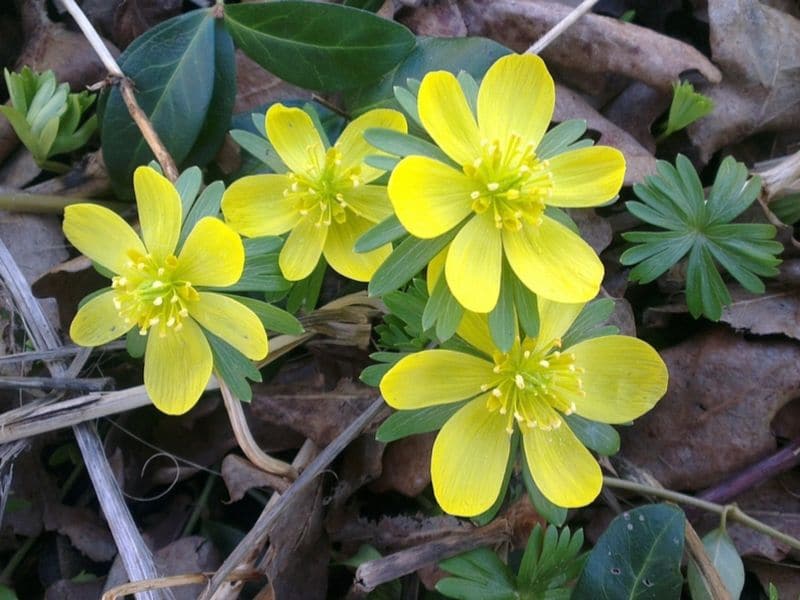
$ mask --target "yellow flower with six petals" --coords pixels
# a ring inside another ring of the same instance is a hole
[[[305,278],[314,270],[322,254],[336,272],[355,280],[367,282],[391,251],[390,243],[368,253],[355,253],[355,241],[376,223],[388,218],[392,213],[385,186],[369,184],[385,173],[364,163],[366,156],[381,153],[364,141],[363,132],[370,128],[385,128],[406,133],[407,125],[402,114],[394,110],[378,109],[370,111],[349,123],[333,146],[328,149],[308,113],[276,103],[266,112],[265,125],[268,139],[289,170],[287,174],[271,174],[248,176],[235,181],[225,192],[222,202],[222,210],[227,222],[243,236],[281,235],[291,230],[280,253],[279,265],[285,278],[294,281]]]
[[[427,350],[404,357],[385,374],[379,387],[387,403],[396,409],[416,409],[468,400],[441,428],[433,447],[431,469],[434,493],[441,507],[450,514],[473,517],[487,511],[495,502],[501,490],[515,428],[521,432],[524,454],[536,485],[550,501],[560,506],[577,507],[589,504],[601,492],[602,476],[598,463],[572,431],[564,417],[573,413],[594,421],[616,424],[630,421],[650,410],[666,391],[668,376],[665,364],[653,348],[637,338],[616,335],[587,339],[565,349],[560,341],[582,309],[583,304],[561,304],[539,297],[540,331],[536,338],[518,339],[508,353],[498,351],[492,340],[485,317],[467,311],[457,333],[478,351],[478,355],[442,349]]]
[[[577,235],[544,213],[546,207],[589,207],[605,203],[617,194],[623,182],[625,164],[623,155],[614,148],[599,146],[569,151],[545,160],[536,155],[553,113],[555,97],[553,81],[540,57],[529,55],[509,55],[498,60],[488,70],[480,86],[476,104],[477,121],[456,78],[447,71],[431,72],[424,76],[418,92],[418,117],[431,137],[461,169],[424,156],[404,157],[393,171],[388,185],[389,197],[403,226],[417,238],[434,238],[465,222],[448,250],[445,270],[447,283],[456,299],[468,310],[481,313],[490,312],[498,301],[503,253],[517,277],[537,295],[559,302],[585,302],[597,295],[604,268],[592,249]]]
[[[79,310],[70,327],[70,335],[75,343],[84,346],[96,346],[109,342],[136,327],[141,335],[147,335],[144,371],[144,386],[156,407],[168,414],[183,414],[196,403],[208,382],[213,368],[212,352],[202,328],[207,329],[252,360],[266,357],[268,346],[267,337],[260,320],[251,310],[232,298],[203,288],[223,288],[238,282],[244,267],[244,248],[239,235],[219,219],[206,217],[196,223],[176,257],[182,222],[182,204],[176,188],[165,178],[149,167],[139,167],[134,174],[134,186],[142,234],[141,238],[119,215],[106,208],[91,204],[78,204],[66,207],[63,228],[66,237],[78,250],[114,274],[111,288],[88,300]]]

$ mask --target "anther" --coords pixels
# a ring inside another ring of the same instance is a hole
[[[543,359],[539,361],[539,365],[545,368],[549,368],[550,366],[550,362],[545,359]]]
[[[523,376],[520,374],[516,374],[514,378],[515,384],[519,389],[524,389],[525,387],[525,382]]]
[[[161,306],[163,303],[163,298],[162,296],[158,296],[153,300],[153,304],[156,306]]]
[[[499,189],[500,185],[496,182],[491,182],[486,184],[486,186],[489,191],[493,192]]]
[[[474,200],[477,200],[480,196],[481,195],[479,191],[477,190],[470,192],[470,198]]]
[[[492,391],[492,395],[497,398],[498,398],[502,397],[502,393],[500,389],[498,388],[494,388]]]

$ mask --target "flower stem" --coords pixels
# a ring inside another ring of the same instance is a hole
[[[733,504],[727,505],[722,505],[670,490],[612,477],[604,476],[604,484],[610,487],[636,492],[642,495],[656,496],[675,503],[693,506],[720,515],[726,514],[727,519],[737,522],[758,532],[773,538],[787,545],[796,550],[800,550],[800,540],[782,532],[750,516]]]

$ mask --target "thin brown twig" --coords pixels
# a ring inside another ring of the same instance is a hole
[[[693,526],[688,520],[684,520],[685,526],[685,538],[689,554],[695,562],[701,574],[708,586],[707,588],[711,595],[711,600],[731,600],[731,596],[721,579],[720,574],[714,566],[707,553],[702,541]]]
[[[108,590],[102,595],[101,600],[116,600],[128,595],[147,590],[207,583],[213,573],[207,572],[169,576],[122,584]],[[247,571],[235,571],[231,573],[227,581],[246,581],[262,579],[264,575],[254,570]]]

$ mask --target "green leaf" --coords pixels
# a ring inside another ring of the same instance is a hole
[[[376,432],[376,439],[381,442],[388,443],[412,435],[439,430],[451,416],[470,400],[412,410],[397,411],[388,417]]]
[[[182,206],[182,217],[185,229],[185,220],[190,210],[196,199],[203,181],[202,171],[198,167],[194,166],[187,169],[181,173],[175,183],[175,187],[180,197]]]
[[[395,214],[392,215],[368,230],[356,241],[354,248],[356,252],[362,253],[374,250],[386,244],[391,243],[403,236],[407,234],[407,232]]]
[[[456,235],[458,227],[440,236],[430,239],[419,239],[410,236],[400,243],[377,270],[370,281],[368,289],[371,296],[380,296],[397,289],[406,283],[423,269]]]
[[[230,131],[231,136],[237,144],[253,156],[269,167],[271,171],[278,173],[283,173],[287,171],[287,167],[283,163],[277,153],[267,139],[261,135],[257,135],[245,130],[235,129]]]
[[[422,315],[422,330],[427,330],[436,325],[436,337],[442,342],[453,336],[464,314],[464,310],[451,293],[444,277],[440,277],[435,284],[433,292],[429,298]]]
[[[523,459],[522,464],[522,474],[523,482],[529,497],[538,514],[544,518],[549,523],[560,526],[566,521],[568,510],[553,503],[543,495],[534,481],[531,474],[527,461]]]
[[[587,140],[579,141],[587,129],[587,122],[582,119],[570,119],[557,125],[551,129],[545,134],[537,148],[537,156],[541,159],[547,159],[567,151],[583,147],[592,145],[592,140]]]
[[[780,198],[771,202],[768,206],[776,216],[785,224],[792,225],[800,221],[800,193],[795,193]]]
[[[249,403],[252,399],[252,390],[248,379],[257,382],[263,381],[261,375],[253,363],[232,346],[207,330],[203,329],[212,352],[215,373],[224,380],[235,397],[241,401]]]
[[[772,583],[770,581],[768,591],[769,600],[779,600],[779,594],[776,586]]]
[[[160,23],[135,40],[118,59],[123,72],[134,81],[137,102],[149,118],[167,150],[179,165],[188,157],[204,129],[215,88],[215,20],[210,10],[196,10]],[[101,145],[106,166],[118,195],[131,198],[133,172],[137,166],[146,164],[154,157],[129,113],[118,87],[113,87],[102,96],[98,108],[101,114]]]
[[[673,97],[666,122],[657,140],[660,141],[712,112],[714,107],[713,101],[708,97],[695,91],[691,83],[678,81],[673,84]]]
[[[286,301],[287,310],[291,313],[296,313],[300,310],[309,311],[313,310],[317,304],[321,290],[327,265],[325,258],[320,258],[319,262],[315,268],[309,276],[302,280],[295,282],[292,286]]]
[[[348,92],[345,98],[346,108],[353,113],[362,113],[372,108],[396,106],[394,91],[395,86],[406,87],[409,79],[421,80],[426,73],[436,70],[446,70],[456,75],[463,70],[478,80],[497,59],[511,52],[509,49],[489,39],[477,37],[447,38],[433,38],[419,37],[415,48],[397,67],[377,84]]]
[[[349,6],[355,8],[372,12],[377,12],[382,6],[385,0],[344,0],[342,5]]]
[[[615,518],[598,540],[590,555],[571,597],[575,600],[594,600],[599,597],[621,600],[677,600],[680,596],[683,580],[680,569],[681,559],[683,553],[685,516],[677,506],[665,504],[643,506],[624,513]]]
[[[179,243],[179,247],[181,247],[190,233],[194,228],[198,221],[207,216],[216,217],[219,215],[222,196],[225,190],[224,184],[220,181],[215,181],[208,185],[199,196],[192,203],[188,213],[185,217],[183,223]]]
[[[529,337],[534,337],[538,336],[539,328],[539,320],[537,296],[515,276],[512,277],[513,289],[513,301],[516,307],[516,313],[523,331]]]
[[[267,330],[290,335],[299,335],[303,333],[304,329],[299,321],[293,315],[288,312],[263,301],[244,296],[224,294],[247,307],[257,315]]]
[[[0,600],[18,600],[18,597],[13,589],[3,584],[0,584]]]
[[[126,333],[126,349],[130,356],[134,358],[140,358],[144,356],[146,347],[147,336],[139,333],[138,327],[134,327]]]
[[[262,67],[288,82],[309,89],[331,91],[357,87],[373,82],[394,68],[414,48],[415,39],[412,33],[403,26],[365,11],[345,6],[286,0],[279,3],[225,5],[225,23],[238,47]]]
[[[272,292],[288,290],[293,285],[284,278],[278,264],[279,252],[283,242],[282,238],[275,236],[266,236],[257,238],[250,238],[243,241],[245,252],[245,265],[240,279],[234,284],[218,290],[223,292],[242,291],[251,291]]]
[[[562,347],[567,348],[585,340],[606,335],[612,335],[618,333],[618,329],[614,327],[601,327],[609,318],[613,312],[615,304],[611,298],[603,298],[594,300],[586,304],[562,339]]]
[[[617,431],[611,426],[607,424],[588,420],[575,414],[564,416],[570,428],[583,445],[599,454],[606,456],[611,456],[617,453],[620,448],[620,437]]]
[[[711,531],[702,538],[703,544],[709,559],[719,574],[722,581],[732,598],[739,598],[743,589],[745,580],[745,572],[743,563],[730,537],[724,528],[720,527]],[[690,560],[687,571],[687,578],[691,595],[693,600],[711,600],[712,596],[705,579],[694,560]]]
[[[731,223],[755,201],[760,189],[760,180],[756,177],[749,179],[746,167],[729,156],[721,162],[707,200],[698,175],[687,158],[679,154],[675,167],[663,161],[658,162],[657,175],[647,178],[644,184],[634,186],[634,192],[642,202],[628,202],[626,206],[631,214],[663,231],[631,231],[623,234],[624,239],[635,244],[621,255],[621,263],[634,266],[629,275],[630,280],[648,284],[687,256],[686,300],[689,311],[695,318],[703,315],[712,320],[719,320],[724,306],[730,303],[731,298],[720,272],[720,267],[752,293],[763,293],[765,287],[761,277],[776,276],[782,245],[774,240],[776,230],[772,225],[761,223]]]
[[[364,133],[364,138],[373,146],[390,154],[402,157],[413,155],[426,156],[460,169],[439,147],[423,139],[397,131],[379,128],[369,128]]]
[[[439,563],[439,568],[456,577],[447,577],[438,581],[435,587],[437,591],[447,597],[465,600],[514,600],[520,597],[517,593],[513,575],[495,553],[485,547],[446,560]]]
[[[583,543],[583,531],[578,529],[573,536],[568,528],[563,528],[560,533],[552,524],[545,531],[537,524],[530,536],[521,561],[518,577],[518,584],[522,597],[538,598],[549,597],[555,591],[567,591],[563,586],[576,578],[582,569],[586,556],[580,554]]]
[[[518,334],[518,326],[514,303],[515,276],[509,265],[504,261],[502,269],[500,294],[494,309],[489,313],[488,320],[492,340],[502,352],[509,352]],[[445,279],[441,276],[440,280]]]

